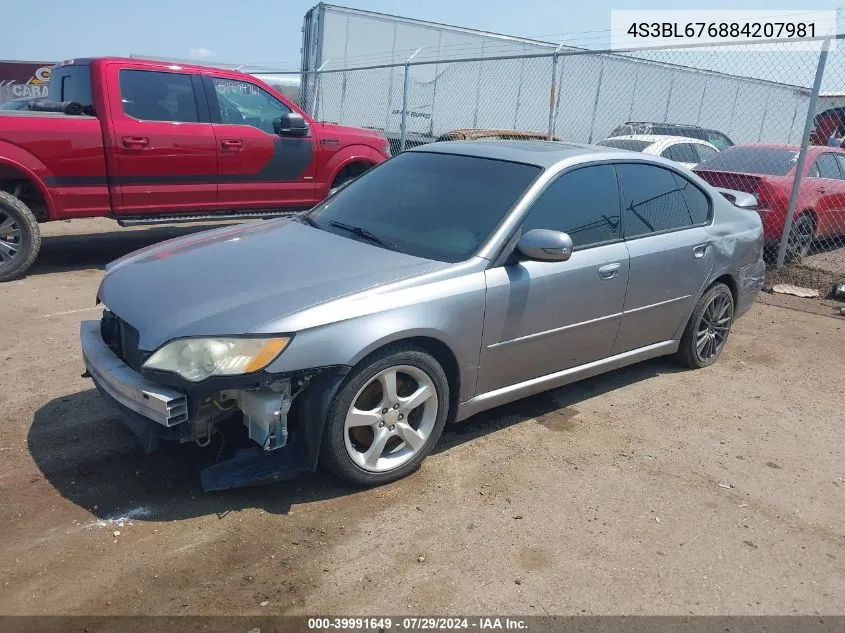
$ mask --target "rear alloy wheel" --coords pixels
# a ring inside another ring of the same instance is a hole
[[[31,211],[21,200],[6,192],[0,191],[0,282],[12,280],[24,274],[31,266],[35,260],[40,249],[41,239],[38,223]]]
[[[814,238],[815,228],[813,218],[806,214],[799,217],[792,226],[787,244],[787,261],[792,262],[799,262],[809,254]]]
[[[711,287],[700,299],[685,329],[678,351],[678,359],[685,365],[691,368],[702,368],[713,364],[719,357],[725,345],[733,322],[734,302],[729,288],[725,284],[719,283]]]
[[[363,362],[337,394],[329,412],[324,437],[322,462],[343,479],[356,485],[380,485],[402,477],[414,470],[435,445],[445,423],[448,406],[448,382],[442,369],[435,359],[422,350],[410,349],[388,351]]]

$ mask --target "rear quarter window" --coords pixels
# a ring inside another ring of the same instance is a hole
[[[62,102],[76,102],[83,106],[93,106],[93,100],[91,88],[90,67],[86,65],[68,65],[55,67],[52,72],[48,86],[48,97],[51,101]]]

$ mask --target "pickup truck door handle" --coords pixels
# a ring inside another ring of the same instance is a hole
[[[223,150],[235,151],[239,151],[243,148],[243,143],[241,140],[233,139],[229,139],[221,141],[220,145]]]
[[[695,258],[703,258],[706,253],[709,244],[705,243],[706,244],[700,244],[693,247],[693,254]]]
[[[145,137],[122,137],[122,145],[127,148],[137,149],[141,149],[145,148],[149,146],[149,139]]]
[[[618,263],[612,263],[603,266],[598,269],[599,277],[603,280],[608,280],[614,278],[620,269],[622,264]]]

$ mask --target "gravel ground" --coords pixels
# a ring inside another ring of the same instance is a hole
[[[78,349],[79,320],[99,317],[93,301],[104,263],[126,252],[197,227],[118,230],[114,224],[100,220],[46,225],[42,256],[28,278],[0,286],[0,353],[5,362],[0,383],[0,584],[0,614],[271,614],[486,613],[521,614],[845,614],[845,449],[843,445],[842,364],[845,353],[845,321],[828,310],[802,311],[803,302],[759,303],[737,324],[721,361],[706,370],[684,371],[667,360],[652,361],[495,409],[445,431],[437,451],[416,474],[387,487],[364,491],[349,489],[319,472],[285,484],[214,494],[200,493],[196,474],[210,456],[192,445],[146,457],[85,379]]]

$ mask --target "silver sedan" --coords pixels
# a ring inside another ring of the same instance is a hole
[[[689,171],[663,158],[600,147],[529,141],[478,141],[431,144],[403,153],[352,182],[303,217],[229,227],[172,240],[129,255],[109,265],[97,297],[106,307],[102,320],[82,323],[81,337],[85,367],[104,396],[123,411],[125,420],[150,450],[169,440],[209,444],[215,432],[237,436],[253,448],[240,449],[201,473],[206,490],[282,479],[322,464],[353,485],[379,485],[407,475],[432,451],[446,423],[460,421],[486,409],[650,358],[672,354],[687,367],[707,367],[721,355],[733,323],[748,309],[762,285],[762,228],[752,195],[715,189]]]

